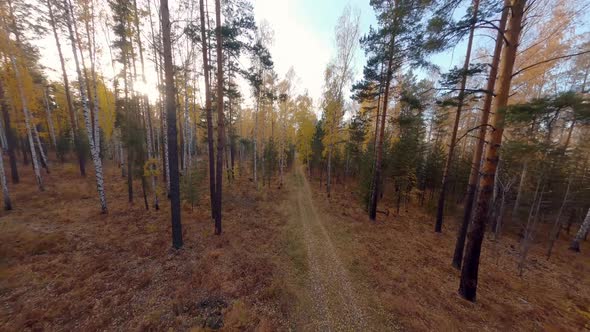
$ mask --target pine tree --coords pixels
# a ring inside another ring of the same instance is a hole
[[[162,22],[162,36],[164,61],[166,96],[166,107],[168,146],[169,153],[168,156],[170,171],[170,192],[172,231],[173,248],[180,249],[183,245],[180,206],[180,199],[179,176],[176,119],[175,91],[174,80],[174,71],[172,61],[172,50],[170,26],[171,26],[169,13],[168,0],[160,0],[160,10]]]
[[[504,125],[504,110],[508,102],[513,71],[522,25],[526,0],[512,0],[510,4],[510,16],[505,40],[506,44],[503,50],[500,64],[496,102],[494,106],[494,115],[491,125],[493,129],[490,136],[490,142],[487,147],[479,185],[479,191],[474,218],[468,235],[465,255],[462,266],[459,293],[462,297],[470,301],[475,301],[476,297],[478,273],[481,250],[486,225],[488,221],[494,179],[498,163],[498,150],[501,144]]]

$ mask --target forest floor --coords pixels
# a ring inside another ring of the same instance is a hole
[[[533,245],[528,254],[523,275],[519,276],[518,265],[520,254],[518,238],[509,225],[504,226],[505,233],[498,242],[488,234],[484,242],[480,264],[479,283],[476,303],[465,301],[457,294],[460,272],[451,266],[459,217],[446,216],[442,235],[433,231],[435,217],[421,208],[410,205],[396,214],[378,214],[376,223],[370,222],[361,202],[353,192],[354,186],[334,185],[331,197],[327,197],[324,187],[315,178],[311,184],[313,196],[318,212],[324,216],[324,224],[344,267],[348,271],[362,298],[368,299],[367,313],[374,326],[391,328],[398,325],[402,330],[421,331],[452,331],[459,330],[482,331],[590,331],[590,241],[583,242],[581,254],[567,250],[572,236],[562,235],[556,243],[551,258],[546,260],[547,238],[551,225],[541,223],[535,231]],[[380,205],[380,210],[395,211],[395,203],[386,199]],[[571,228],[577,230],[578,224]]]
[[[568,240],[564,236],[556,243],[554,255],[546,261],[543,239],[539,237],[531,250],[524,276],[517,276],[518,244],[516,238],[507,233],[500,242],[484,241],[477,304],[464,301],[457,294],[459,272],[450,266],[455,234],[455,221],[449,216],[442,234],[434,234],[431,216],[416,207],[409,207],[398,215],[378,215],[378,223],[370,223],[351,186],[336,185],[330,199],[315,180],[310,183],[299,167],[288,175],[286,185],[281,189],[274,183],[257,189],[245,173],[224,188],[223,234],[215,237],[209,211],[206,177],[200,182],[198,203],[194,208],[184,202],[182,214],[185,246],[179,252],[171,249],[169,201],[161,197],[161,210],[145,210],[139,181],[135,181],[135,204],[128,203],[126,182],[117,166],[107,165],[105,175],[109,215],[100,215],[92,171],[85,179],[79,176],[74,165],[53,163],[51,173],[44,176],[46,192],[38,192],[29,166],[21,166],[21,184],[11,186],[14,211],[0,212],[0,331],[27,330],[208,330],[212,329],[268,331],[283,330],[565,330],[578,331],[590,328],[590,243],[584,241],[580,255],[567,250]]]

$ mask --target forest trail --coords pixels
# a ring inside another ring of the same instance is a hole
[[[303,230],[303,242],[306,250],[309,269],[307,287],[313,308],[309,308],[311,312],[309,317],[301,317],[304,323],[303,330],[340,331],[356,331],[367,330],[367,320],[350,278],[348,272],[343,265],[319,214],[318,214],[313,202],[310,186],[301,167],[297,167],[295,172],[296,180],[295,188],[291,199],[296,201],[297,217]]]

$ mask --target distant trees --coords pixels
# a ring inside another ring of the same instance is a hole
[[[255,22],[252,2],[245,0],[178,2],[171,8],[167,1],[133,0],[100,2],[91,0],[44,0],[34,7],[29,0],[8,0],[0,3],[0,105],[2,116],[0,130],[0,154],[6,153],[13,187],[22,179],[21,163],[33,167],[34,181],[43,191],[42,167],[48,172],[53,155],[62,163],[74,156],[81,176],[86,174],[86,158],[91,157],[101,212],[107,213],[105,182],[125,181],[129,204],[134,203],[139,184],[145,208],[158,207],[165,192],[171,203],[173,248],[182,248],[181,208],[183,201],[198,209],[201,184],[208,174],[210,209],[215,235],[222,232],[223,193],[231,195],[235,186],[250,183],[260,192],[286,186],[287,169],[295,158],[306,165],[308,173],[331,196],[339,185],[357,194],[372,221],[378,214],[401,216],[414,205],[436,214],[435,231],[442,231],[443,217],[462,209],[452,265],[461,269],[460,295],[473,302],[476,297],[480,257],[486,227],[493,227],[498,242],[503,229],[519,233],[522,272],[533,237],[546,228],[535,226],[551,220],[546,236],[548,258],[560,238],[590,205],[588,169],[590,165],[588,82],[590,51],[586,36],[573,33],[578,12],[570,2],[507,0],[500,2],[440,0],[371,0],[378,24],[359,39],[359,16],[346,7],[335,28],[335,56],[326,66],[321,100],[316,100],[300,85],[294,69],[277,74],[271,53],[275,33],[267,22]],[[455,46],[465,38],[467,47],[462,66],[445,72],[428,62],[428,55]],[[53,82],[40,61],[42,55],[30,35],[47,36],[58,54],[54,66],[59,78]],[[367,57],[362,79],[353,85],[351,102],[345,96],[354,77],[354,57],[359,42]],[[6,209],[12,204],[3,162],[0,177]],[[585,221],[571,246],[575,251],[588,229]],[[110,164],[120,167],[121,180],[107,177]],[[242,78],[250,85],[250,94],[240,91]],[[466,8],[465,15],[457,19],[458,9]]]

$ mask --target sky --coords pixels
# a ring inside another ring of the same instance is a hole
[[[284,76],[292,65],[299,79],[297,90],[302,93],[306,88],[316,102],[321,96],[325,68],[336,53],[334,38],[335,32],[335,26],[345,7],[350,6],[355,10],[361,11],[360,25],[361,35],[367,32],[370,24],[375,24],[375,18],[367,0],[353,0],[349,2],[336,0],[280,0],[256,0],[254,4],[255,16],[258,22],[266,19],[274,31],[274,42],[270,48],[275,64],[275,68],[280,78]],[[355,70],[357,79],[361,78],[364,59],[363,51],[358,47],[355,58]]]
[[[318,106],[321,98],[325,67],[336,54],[334,36],[337,21],[347,5],[360,14],[360,36],[366,34],[371,25],[376,26],[376,18],[368,0],[252,0],[256,20],[258,24],[265,20],[274,32],[273,44],[269,47],[279,79],[284,78],[288,70],[293,67],[297,76],[295,91],[299,93],[308,92],[313,99],[315,105]],[[51,80],[61,80],[61,71],[53,34],[50,33],[33,41],[40,47],[42,57],[41,62],[47,68],[47,72]],[[97,20],[98,42],[102,53],[98,60],[98,66],[109,80],[114,72],[112,68],[105,27],[101,20]],[[354,82],[362,79],[362,71],[365,60],[364,53],[358,44],[354,60]],[[76,75],[69,42],[62,36],[62,48],[67,64],[68,74],[72,80]],[[151,95],[156,95],[156,76],[148,73],[155,70],[149,60],[146,64],[148,86],[142,88]],[[174,14],[178,9],[178,1],[170,0],[172,19],[175,19]],[[446,54],[438,57],[442,63],[453,61],[453,57]],[[241,83],[244,96],[251,94],[247,84]],[[151,31],[141,31],[145,42]],[[110,30],[108,38],[111,43],[114,37]],[[250,98],[245,100],[246,105],[252,105]],[[148,30],[147,22],[143,22],[144,30]],[[136,82],[136,87],[141,87],[141,82]],[[344,90],[350,91],[351,84]]]
[[[317,107],[321,98],[325,67],[336,54],[334,38],[337,20],[347,5],[360,13],[360,36],[365,35],[371,25],[376,26],[376,18],[368,0],[252,0],[256,22],[267,21],[274,32],[274,39],[270,49],[279,79],[284,78],[288,70],[293,67],[298,79],[296,83],[295,92],[300,93],[308,91]],[[41,48],[42,62],[48,69],[48,74],[52,80],[61,80],[61,74],[53,35],[49,34],[36,40],[36,44]],[[465,40],[449,50],[431,58],[431,61],[440,67],[441,71],[445,72],[453,66],[461,64],[464,58],[465,48]],[[105,35],[104,25],[97,22],[102,47],[102,55],[99,59],[99,66],[108,78],[112,77],[113,69]],[[362,79],[362,69],[365,62],[364,53],[359,45],[356,50],[354,65],[355,81]],[[146,65],[148,76],[148,85],[144,90],[152,95],[156,95],[156,75],[148,75],[155,70],[149,60]],[[75,77],[75,73],[69,43],[62,38],[62,47],[68,63],[68,72],[71,79]],[[481,37],[484,32],[476,33],[475,48],[481,43],[491,45],[489,38]],[[170,0],[172,18],[178,11],[178,1]],[[250,89],[243,83],[242,88],[244,96],[250,96]],[[142,31],[142,38],[148,38],[150,31]],[[252,105],[251,99],[246,99],[246,105]],[[585,4],[589,0],[575,0]],[[460,9],[458,15],[463,15],[464,11]],[[109,37],[112,41],[113,35],[112,30]],[[345,90],[350,92],[350,84]],[[144,28],[149,23],[144,22]],[[583,17],[589,17],[588,13]]]

